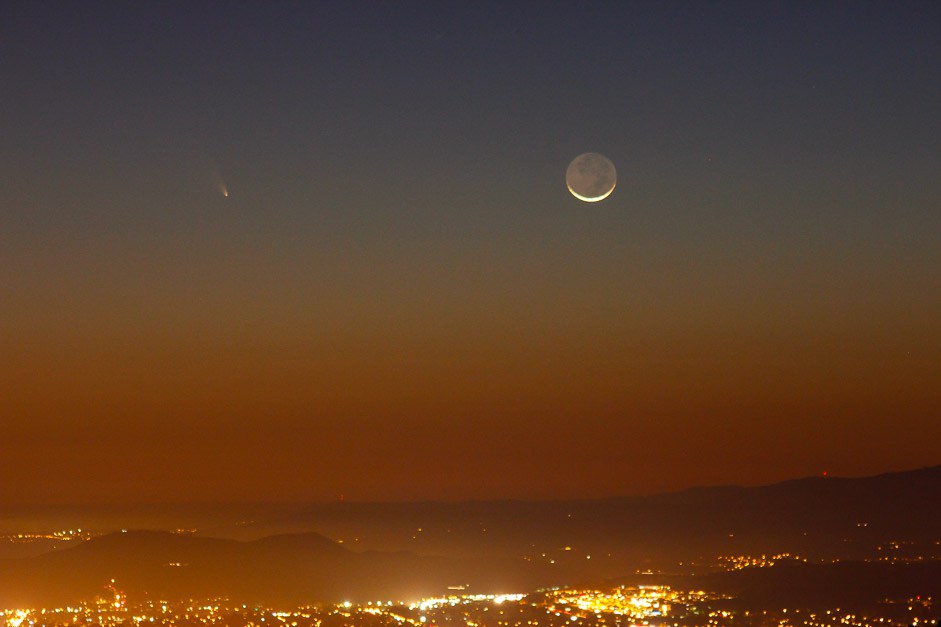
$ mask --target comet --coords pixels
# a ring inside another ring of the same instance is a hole
[[[225,182],[219,167],[217,165],[213,159],[207,157],[207,164],[209,172],[213,185],[223,198],[230,198],[230,193],[228,187]]]

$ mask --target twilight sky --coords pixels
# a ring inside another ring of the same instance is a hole
[[[45,504],[308,499],[531,498],[636,494],[714,483],[753,484],[812,474],[867,474],[941,463],[941,4],[929,2],[670,3],[666,2],[122,3],[13,1],[0,8],[0,504]],[[567,192],[563,175],[573,156],[600,151],[618,167],[618,188],[602,203],[582,204]]]

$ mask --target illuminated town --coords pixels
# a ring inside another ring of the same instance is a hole
[[[79,528],[74,529],[46,532],[25,532],[4,534],[0,535],[0,542],[4,541],[15,544],[28,544],[48,541],[59,542],[72,542],[88,540],[101,534]]]
[[[106,627],[133,625],[175,626],[290,627],[597,627],[719,627],[727,625],[775,625],[779,627],[867,627],[936,625],[936,608],[931,598],[885,599],[878,611],[862,612],[845,608],[776,608],[757,611],[737,609],[733,598],[700,590],[685,591],[657,585],[622,586],[606,590],[582,588],[549,589],[527,594],[452,595],[411,601],[373,601],[362,603],[319,604],[292,608],[262,606],[223,599],[182,602],[146,599],[131,602],[116,582],[108,582],[94,599],[71,606],[52,608],[19,608],[0,610],[2,627],[63,627],[71,625]]]

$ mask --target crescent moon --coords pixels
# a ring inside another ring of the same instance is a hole
[[[566,172],[566,184],[569,191],[574,197],[585,202],[598,202],[608,197],[614,190],[617,181],[616,170],[612,162],[602,155],[597,153],[585,153],[572,160]]]

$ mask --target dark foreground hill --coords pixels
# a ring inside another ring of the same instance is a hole
[[[113,578],[133,603],[145,600],[227,597],[240,602],[293,605],[321,601],[384,599],[411,599],[445,593],[448,584],[462,584],[475,592],[528,591],[541,587],[571,583],[565,572],[521,561],[422,557],[409,553],[351,552],[316,534],[274,536],[251,542],[192,537],[152,531],[131,531],[97,538],[77,547],[37,557],[0,562],[0,606],[50,606],[94,599]],[[793,562],[774,566],[700,575],[634,575],[623,580],[581,583],[602,586],[660,583],[687,589],[702,589],[731,595],[737,607],[751,609],[794,607],[874,607],[885,599],[941,596],[941,561],[915,563],[854,562],[820,565]]]
[[[901,601],[914,598],[937,598],[941,593],[941,560],[930,562],[895,564],[880,562],[848,562],[824,565],[802,564],[781,564],[771,568],[753,569],[714,574],[699,578],[699,585],[734,596],[739,606],[755,610],[770,607],[838,607],[873,608],[886,600]]]
[[[787,608],[852,608],[856,610],[872,610],[887,603],[897,603],[917,598],[926,599],[937,598],[941,593],[941,561],[906,563],[866,562],[851,561],[828,564],[810,564],[790,561],[763,568],[755,567],[703,575],[636,575],[606,582],[609,586],[655,584],[668,585],[683,589],[705,590],[731,596],[730,606],[747,610],[767,610]]]
[[[201,599],[225,597],[238,602],[294,605],[322,601],[385,599],[407,600],[445,593],[447,585],[460,583],[474,592],[527,591],[570,582],[565,572],[520,561],[420,557],[410,553],[353,553],[316,534],[274,536],[251,542],[192,537],[152,531],[134,531],[101,537],[74,548],[31,558],[0,562],[0,606],[57,606],[96,598],[111,580],[128,594],[129,601]],[[682,589],[701,589],[730,595],[732,607],[744,609],[778,609],[786,607],[874,607],[888,599],[941,597],[941,561],[914,563],[850,562],[822,565],[788,562],[771,567],[697,575],[633,575],[625,579],[579,583],[600,587],[628,584],[666,584]]]

